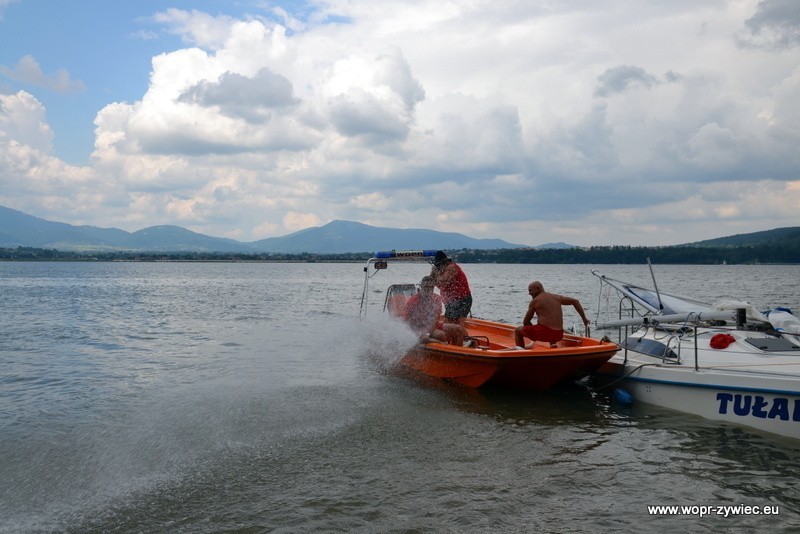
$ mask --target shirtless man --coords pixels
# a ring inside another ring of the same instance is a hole
[[[562,305],[572,305],[579,314],[585,325],[590,323],[579,301],[573,298],[545,292],[540,281],[535,281],[528,285],[528,293],[533,297],[523,320],[523,324],[515,329],[515,341],[517,346],[525,347],[524,338],[528,338],[534,341],[544,341],[554,344],[563,338],[563,318]],[[535,314],[538,324],[534,325],[530,322]]]

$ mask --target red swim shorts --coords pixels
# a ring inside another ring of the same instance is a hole
[[[533,340],[554,343],[563,339],[564,332],[560,329],[555,329],[542,325],[536,324],[538,325],[527,325],[523,327],[523,333],[525,337]]]

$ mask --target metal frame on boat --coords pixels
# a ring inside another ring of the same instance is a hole
[[[439,342],[435,340],[421,341],[409,350],[400,361],[401,366],[432,377],[469,387],[496,386],[522,389],[543,390],[570,379],[585,376],[598,368],[619,350],[617,345],[606,340],[599,340],[567,333],[554,347],[549,343],[535,343],[529,348],[516,347],[514,337],[515,326],[476,318],[470,316],[465,322],[469,346],[460,346]],[[370,279],[394,261],[430,261],[437,254],[435,250],[379,252],[367,262],[360,312],[363,318],[367,312]],[[406,300],[417,287],[413,284],[394,284],[387,289],[383,310],[401,318]]]
[[[654,290],[610,278],[596,271],[591,272],[601,280],[601,293],[604,287],[614,289],[620,298],[617,319],[596,324],[597,328],[617,329],[621,351],[596,371],[595,376],[601,383],[621,385],[637,401],[661,406],[701,416],[708,419],[746,426],[796,439],[800,438],[800,337],[782,322],[778,327],[770,321],[769,316],[756,311],[745,302],[713,305],[659,291],[654,279]],[[800,327],[800,319],[793,323],[790,312],[788,325]],[[784,322],[787,310],[781,309]]]
[[[369,259],[364,269],[365,276],[359,315],[361,317],[365,317],[367,312],[370,280],[382,270],[387,269],[389,262],[403,261],[408,262],[431,262],[438,250],[417,250],[397,251],[393,250],[391,251],[383,251],[377,252],[375,256]],[[386,309],[390,296],[388,292],[384,304],[384,312]],[[416,284],[406,284],[406,286],[412,286],[416,289]],[[370,273],[370,267],[373,267],[374,272]]]

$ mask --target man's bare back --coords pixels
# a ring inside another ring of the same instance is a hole
[[[533,316],[537,315],[537,323],[555,329],[563,329],[562,296],[543,292],[532,299],[529,305],[527,314],[523,323],[525,326],[531,324]]]

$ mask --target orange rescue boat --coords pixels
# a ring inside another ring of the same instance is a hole
[[[420,342],[408,351],[400,361],[401,366],[439,379],[469,387],[494,386],[544,391],[559,383],[584,376],[596,370],[608,361],[619,349],[618,345],[605,339],[601,340],[567,333],[562,340],[555,344],[536,342],[524,348],[516,347],[514,336],[515,326],[476,318],[467,318],[466,325],[468,346],[459,346],[436,341]],[[387,268],[388,261],[405,260],[426,260],[436,251],[392,251],[378,254],[368,262],[361,304],[361,315],[366,313],[369,280],[372,276],[369,267],[373,266],[376,272]],[[416,284],[395,284],[388,287],[383,309],[396,316],[401,315],[406,301],[417,289]]]
[[[549,343],[537,342],[525,349],[514,347],[514,326],[470,317],[465,325],[469,336],[467,340],[472,346],[457,346],[434,341],[416,344],[401,360],[400,364],[430,376],[470,387],[495,386],[535,390],[545,390],[565,381],[587,375],[606,363],[620,349],[615,343],[566,333],[563,339],[553,346]]]

